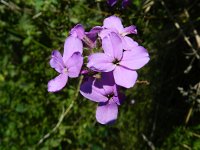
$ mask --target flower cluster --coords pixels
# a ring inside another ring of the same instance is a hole
[[[118,106],[124,101],[125,97],[120,89],[121,87],[126,88],[132,88],[136,82],[138,76],[136,71],[145,65],[149,60],[149,55],[147,51],[144,47],[137,45],[139,44],[127,35],[132,34],[137,34],[137,30],[135,26],[123,27],[120,18],[113,16],[104,19],[103,26],[97,26],[93,28],[88,32],[85,31],[82,25],[78,24],[70,31],[70,36],[65,40],[64,49],[63,57],[57,50],[53,50],[50,62],[51,67],[55,69],[59,74],[57,77],[49,81],[48,86],[48,92],[55,92],[60,90],[67,84],[68,78],[75,78],[83,74],[84,78],[80,88],[80,93],[86,98],[99,104],[96,111],[96,118],[99,123],[104,124],[111,123],[117,119],[118,111]],[[83,58],[87,58],[85,63]],[[82,52],[84,47],[84,53]]]

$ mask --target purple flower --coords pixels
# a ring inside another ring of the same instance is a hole
[[[143,46],[139,46],[133,47],[135,48],[130,51],[123,51],[122,45],[123,45],[121,38],[115,32],[111,32],[108,36],[104,37],[104,41],[102,44],[103,50],[104,48],[104,53],[97,53],[90,55],[88,59],[89,61],[87,65],[87,67],[95,71],[102,72],[113,72],[115,83],[118,85],[128,88],[132,87],[135,83],[137,78],[137,73],[135,70],[139,69],[145,65],[149,60],[149,55],[145,48],[141,47]]]
[[[48,82],[48,91],[51,92],[55,92],[61,90],[66,84],[68,80],[68,77],[73,78],[78,77],[83,63],[83,58],[79,52],[77,52],[73,53],[71,57],[65,56],[66,53],[65,52],[63,57],[62,57],[59,51],[55,50],[52,53],[51,59],[50,62],[50,66],[56,70],[59,74],[56,78],[53,79]],[[65,59],[66,58],[68,59]]]
[[[107,2],[111,7],[115,5],[117,2],[117,0],[107,0]]]
[[[136,26],[132,25],[124,28],[121,21],[119,17],[113,16],[111,16],[109,17],[105,19],[104,18],[103,27],[104,29],[100,32],[99,36],[101,37],[102,41],[103,42],[104,42],[104,38],[110,34],[112,32],[114,32],[118,34],[122,40],[123,44],[123,49],[126,50],[131,50],[135,47],[138,46],[138,43],[136,42],[131,38],[125,35],[133,34],[137,34],[137,31]]]
[[[85,32],[85,31],[82,25],[81,24],[77,24],[74,28],[72,28],[70,32],[70,36],[77,38],[80,40],[81,40],[85,43],[87,47],[92,48],[96,47],[95,46],[95,42],[98,36],[98,34],[102,29],[102,27],[98,26],[97,26],[93,28],[88,32]]]
[[[115,5],[116,4],[118,0],[107,0],[107,2],[111,7]],[[130,0],[123,0],[122,3],[122,8],[124,8],[128,5],[130,4]]]
[[[92,101],[97,102],[99,103],[96,112],[96,118],[98,122],[102,124],[106,124],[114,122],[117,118],[118,112],[118,105],[120,105],[125,96],[120,93],[119,92],[119,88],[114,82],[112,73],[102,73],[102,77],[103,78],[99,79],[92,77],[87,77],[83,83],[82,84],[80,90],[80,92],[83,96]]]

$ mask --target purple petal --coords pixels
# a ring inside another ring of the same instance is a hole
[[[119,60],[122,58],[123,49],[122,48],[122,41],[121,39],[116,33],[112,32],[108,35],[110,36],[105,37],[102,41],[102,47],[104,50],[104,52],[110,56],[115,58]]]
[[[136,26],[132,25],[131,26],[124,28],[122,35],[124,36],[130,34],[137,34],[137,31]]]
[[[48,92],[55,92],[61,90],[66,84],[68,79],[68,75],[66,74],[61,74],[59,75],[55,78],[49,81],[48,84]]]
[[[99,104],[96,111],[96,118],[98,122],[102,124],[106,124],[114,122],[117,118],[118,114],[118,107],[116,103],[111,99],[107,102],[103,103],[99,103]]]
[[[93,27],[89,32],[85,32],[85,34],[88,38],[94,42],[95,42],[97,38],[99,33],[100,33],[103,28],[99,26],[95,26],[97,27]]]
[[[130,70],[126,68],[119,66],[117,66],[113,72],[115,81],[117,85],[127,88],[133,87],[137,79],[137,72],[132,70]]]
[[[118,105],[122,104],[121,103],[121,101],[118,96],[113,96],[113,101]]]
[[[85,35],[85,31],[82,25],[81,24],[77,24],[74,28],[71,29],[70,34],[71,35],[75,37],[78,37],[79,39],[83,39],[83,38]]]
[[[106,93],[105,89],[103,87],[105,82],[103,82],[105,81],[101,79],[103,78],[95,78],[93,85],[93,89],[94,89],[106,97],[107,96]]]
[[[109,17],[105,19],[104,18],[103,27],[104,27],[108,29],[110,29],[116,32],[121,33],[123,30],[124,29],[121,21],[119,17],[113,16],[111,16]]]
[[[132,51],[125,51],[123,55],[123,57],[120,63],[121,66],[124,66],[130,69],[135,69],[133,70],[139,69],[145,65],[150,60],[149,55],[147,51],[144,47],[140,46],[137,46],[139,47],[135,47]]]
[[[83,64],[83,59],[82,55],[78,52],[75,53],[70,57],[66,63],[66,66],[68,70],[68,73],[69,77],[73,78],[78,77],[79,74]]]
[[[115,83],[114,79],[113,72],[104,72],[103,74],[102,72],[101,79],[102,83],[104,91],[105,91],[105,95],[106,95],[110,94],[114,92]]]
[[[138,46],[138,43],[136,42],[131,38],[127,36],[125,36],[121,39],[123,39],[123,49],[126,50],[130,50],[135,49],[133,48]]]
[[[66,64],[65,62],[71,57],[73,53],[78,52],[80,52],[82,55],[83,50],[83,46],[82,42],[79,38],[71,36],[69,36],[66,40],[64,45],[64,49],[63,60],[65,64]]]
[[[125,96],[123,92],[121,90],[123,89],[120,89],[120,86],[116,85],[114,87],[114,94],[113,99],[115,102],[116,103],[119,105],[121,105],[124,100],[125,100]]]
[[[111,7],[116,4],[117,0],[107,0],[108,5],[112,6]]]
[[[95,71],[104,72],[108,72],[112,71],[115,67],[116,66],[112,63],[114,59],[111,57],[103,53],[97,53],[90,55],[88,59],[89,61],[87,65],[87,67]]]
[[[114,88],[115,84],[113,74],[112,72],[102,72],[101,74],[101,78],[96,78],[94,84],[94,86],[100,89],[102,89],[101,93],[104,95],[106,95],[106,96],[113,93],[114,92]]]
[[[101,75],[101,80],[102,78],[103,85],[108,85],[113,86],[115,83],[114,79],[113,72],[103,72]]]
[[[57,72],[61,73],[64,67],[64,65],[62,57],[59,51],[55,50],[52,52],[52,54],[50,62],[50,66],[56,70]]]
[[[112,30],[108,29],[103,29],[99,34],[99,36],[102,40],[112,32],[114,32]],[[118,32],[117,31],[117,33],[118,33]]]
[[[86,98],[92,101],[97,102],[105,102],[109,99],[105,96],[103,95],[105,95],[104,90],[104,89],[96,87],[95,85],[94,87],[94,82],[95,78],[91,78],[91,77],[87,79],[81,84],[80,91],[80,93]]]

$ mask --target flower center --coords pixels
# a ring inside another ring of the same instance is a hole
[[[67,73],[68,71],[67,67],[66,69],[65,67],[63,70],[63,73]]]
[[[114,93],[110,93],[112,94],[108,94],[107,97],[109,100],[114,96]]]
[[[115,59],[112,63],[116,65],[120,65],[119,64],[120,61],[117,59]]]
[[[121,32],[120,35],[124,37],[125,36],[129,33],[127,32]]]

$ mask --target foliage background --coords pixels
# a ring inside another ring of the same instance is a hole
[[[200,39],[198,32],[200,28],[200,17],[198,13],[200,8],[200,4],[198,0],[142,0],[134,0],[126,9],[122,9],[120,1],[112,8],[108,6],[105,0],[97,0],[93,1],[81,0],[11,0],[13,1],[0,0],[0,7],[0,117],[0,150],[37,149],[45,150],[50,149],[89,149],[98,150],[109,149],[113,150],[122,149],[139,149],[143,150],[147,149],[174,150],[200,150],[200,63],[199,59]],[[125,26],[133,24],[137,26],[139,35],[132,37],[149,50],[151,58],[151,62],[139,71],[139,80],[148,80],[150,84],[138,84],[126,92],[127,97],[125,102],[120,108],[119,116],[117,121],[114,125],[108,126],[103,126],[97,123],[95,119],[95,112],[96,104],[84,99],[81,95],[74,101],[77,89],[78,79],[70,80],[67,86],[64,90],[54,94],[47,92],[47,82],[57,74],[49,65],[50,54],[53,49],[63,50],[63,43],[69,31],[75,24],[80,23],[88,30],[97,25],[101,25],[104,18],[114,14],[121,17]],[[72,106],[59,127],[46,139],[42,143],[38,144],[39,140],[52,130],[57,123],[62,111]]]

